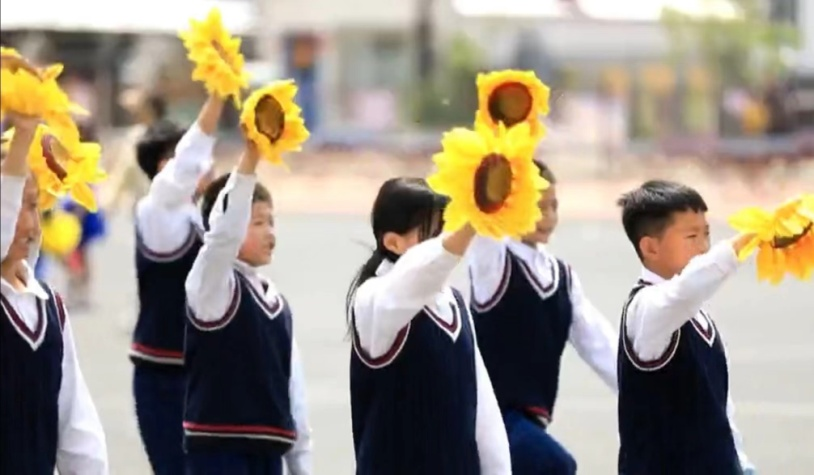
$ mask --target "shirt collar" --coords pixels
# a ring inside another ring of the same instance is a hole
[[[23,261],[22,266],[23,279],[25,280],[26,284],[25,288],[21,290],[17,290],[8,282],[4,279],[0,279],[1,280],[0,284],[5,291],[16,294],[32,294],[37,298],[43,300],[48,300],[49,297],[46,291],[34,276],[34,272],[30,267],[27,262]]]
[[[506,242],[508,247],[513,253],[519,257],[527,259],[533,259],[536,255],[540,255],[547,260],[549,254],[544,244],[537,244],[533,246],[530,246],[519,241],[511,239],[507,239]]]
[[[375,275],[378,276],[384,275],[392,269],[394,265],[394,263],[387,259],[384,259],[379,265],[376,270]]]
[[[640,279],[651,284],[657,284],[667,280],[646,268],[642,267],[640,275]]]

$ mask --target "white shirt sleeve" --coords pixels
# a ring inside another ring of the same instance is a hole
[[[573,311],[572,322],[569,332],[569,340],[579,355],[602,379],[613,391],[618,392],[617,375],[617,361],[618,335],[609,322],[592,304],[585,296],[581,283],[576,273],[571,268],[571,280],[570,297]]]
[[[26,179],[22,177],[4,175],[0,175],[0,259],[5,259],[14,240],[14,235],[19,214],[22,207],[22,201]]]
[[[185,285],[188,303],[195,319],[205,322],[229,322],[233,294],[236,284],[233,273],[234,264],[250,223],[252,198],[257,180],[256,175],[243,175],[233,171],[224,188],[217,198],[209,219],[210,229],[204,235],[204,243],[187,277]]]
[[[681,273],[669,280],[644,287],[634,296],[627,309],[626,331],[633,344],[635,355],[644,361],[652,361],[660,358],[668,346],[673,333],[698,313],[703,305],[737,269],[739,262],[730,242],[724,241],[718,243],[708,252],[693,258]]]
[[[472,287],[472,301],[476,307],[488,305],[497,295],[504,280],[507,248],[504,242],[476,235],[469,247],[467,257],[468,266]]]
[[[79,366],[69,319],[66,314],[63,331],[64,353],[62,365],[62,381],[58,399],[58,409],[59,413],[58,432],[57,467],[60,475],[107,475],[109,471],[105,437],[100,420]]]
[[[476,427],[476,440],[480,461],[481,475],[511,475],[511,460],[508,439],[502,416],[493,389],[489,375],[484,363],[476,342],[474,324],[469,314],[470,323],[475,341],[475,353],[477,396]]]
[[[175,157],[169,161],[155,177],[152,182],[148,193],[137,205],[136,218],[140,235],[144,245],[152,251],[160,253],[169,253],[184,245],[190,234],[190,210],[194,193],[203,168],[211,159],[215,138],[205,134],[195,122],[188,130],[176,147]]]
[[[389,350],[400,330],[406,326],[424,306],[433,303],[436,294],[442,290],[460,260],[460,256],[456,256],[443,249],[442,240],[438,237],[423,242],[413,247],[401,256],[390,271],[383,275],[371,278],[358,288],[355,294],[353,305],[355,325],[358,336],[358,343],[373,359],[382,356]]]
[[[308,420],[307,403],[304,373],[296,342],[292,340],[291,369],[291,375],[289,385],[289,395],[292,415],[296,426],[297,438],[293,446],[285,455],[286,464],[291,475],[309,475],[313,472],[312,463],[312,449],[311,430]]]

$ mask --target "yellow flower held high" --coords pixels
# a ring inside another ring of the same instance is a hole
[[[742,250],[738,257],[743,260],[757,249],[757,271],[759,280],[766,280],[773,284],[781,282],[786,272],[801,280],[809,280],[814,272],[814,194],[809,193],[786,201],[771,212],[755,207],[746,208],[729,217],[729,224],[736,230],[743,233],[751,233],[755,235],[751,242]]]
[[[293,80],[285,80],[274,82],[253,92],[245,101],[240,117],[241,125],[247,138],[258,147],[260,154],[266,159],[276,164],[282,164],[282,153],[289,151],[300,151],[302,144],[309,138],[309,133],[301,116],[301,110],[293,100],[297,92],[297,87]]]
[[[39,188],[39,207],[44,210],[51,209],[60,197],[69,194],[73,200],[93,213],[97,210],[97,203],[90,184],[101,182],[107,176],[99,167],[101,148],[98,143],[65,141],[53,130],[41,124],[37,129],[28,156],[29,165]],[[3,139],[8,143],[14,135],[14,128],[4,134]]]
[[[548,115],[550,90],[536,76],[534,72],[528,71],[507,70],[478,75],[477,82],[479,103],[476,115],[476,122],[487,126],[497,133],[498,125],[502,123],[505,127],[510,128],[522,123],[528,124],[530,132],[538,141],[545,133],[544,125],[539,121],[539,115]]]
[[[235,103],[236,107],[240,108],[241,100],[241,90],[247,88],[249,76],[244,70],[244,58],[240,50],[241,42],[240,38],[232,37],[223,25],[220,12],[217,8],[213,8],[204,21],[190,20],[190,30],[178,33],[188,53],[188,57],[195,65],[192,75],[193,80],[203,82],[206,88],[210,93],[223,98],[232,97]]]
[[[442,151],[433,157],[438,171],[427,179],[430,187],[437,192],[451,198],[444,213],[445,231],[457,230],[469,222],[480,235],[496,238],[509,237],[518,238],[532,231],[536,223],[542,216],[537,204],[541,196],[541,192],[550,185],[542,178],[533,162],[537,141],[530,133],[529,124],[523,123],[509,129],[500,124],[496,135],[486,126],[477,126],[475,131],[459,128],[447,132],[442,139]]]

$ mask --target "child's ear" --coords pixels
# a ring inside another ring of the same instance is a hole
[[[645,236],[640,239],[639,244],[639,249],[642,257],[650,258],[654,258],[658,253],[658,240],[650,236]]]
[[[398,234],[393,232],[387,232],[383,237],[382,242],[383,246],[389,251],[397,255],[403,254],[404,250],[404,238]]]

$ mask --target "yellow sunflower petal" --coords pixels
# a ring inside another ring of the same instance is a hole
[[[293,79],[273,82],[253,92],[245,101],[242,109],[240,118],[241,126],[247,139],[253,143],[265,159],[275,164],[283,165],[282,154],[291,151],[299,151],[310,135],[300,114],[301,110],[293,101],[297,91],[297,87]]]
[[[241,91],[247,88],[249,76],[244,70],[245,60],[240,50],[241,42],[239,38],[232,37],[224,27],[220,13],[217,8],[212,8],[204,21],[190,20],[189,30],[179,32],[179,36],[188,52],[188,57],[195,65],[192,75],[193,80],[202,82],[210,93],[223,98],[232,97],[237,108],[241,107]]]
[[[450,202],[444,213],[445,231],[455,231],[469,222],[480,235],[496,238],[507,236],[517,238],[532,231],[541,214],[537,204],[540,198],[540,189],[546,185],[532,161],[536,139],[528,133],[528,125],[525,133],[508,133],[505,127],[499,124],[494,134],[490,128],[476,127],[475,131],[463,129],[453,129],[444,135],[442,141],[442,151],[432,157],[437,169],[427,180],[433,190],[450,198]]]
[[[484,125],[497,132],[498,124],[502,123],[509,128],[521,123],[528,124],[534,137],[539,140],[543,135],[545,131],[543,126],[539,120],[539,115],[548,115],[550,91],[548,87],[539,80],[533,72],[529,71],[506,70],[483,74],[479,74],[476,81],[478,90],[479,105],[476,115],[476,124]]]

